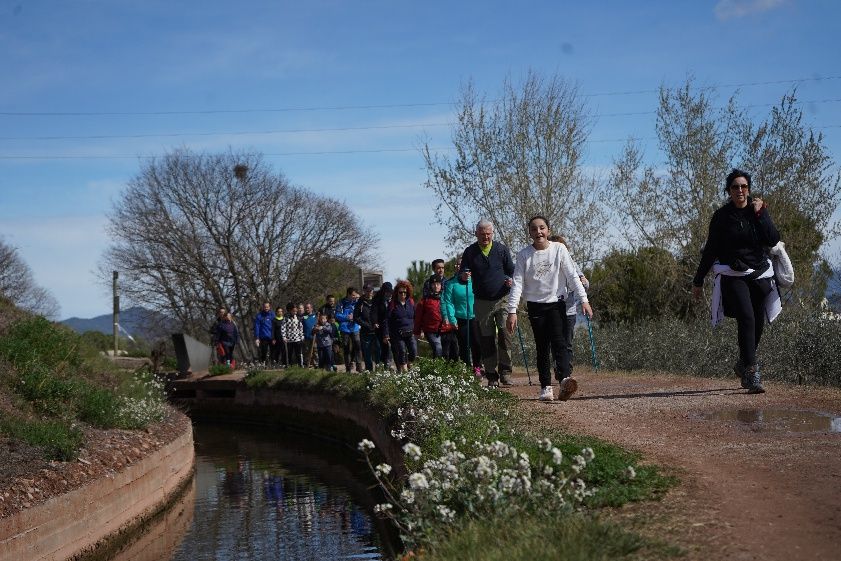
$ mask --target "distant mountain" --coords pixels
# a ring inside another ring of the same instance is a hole
[[[120,312],[120,326],[122,327],[121,336],[125,336],[127,333],[133,336],[139,336],[147,340],[163,337],[168,337],[170,333],[175,330],[175,321],[156,312],[140,307],[133,307]],[[107,334],[113,334],[113,319],[111,314],[107,314],[88,319],[72,317],[59,322],[69,327],[78,333],[83,333],[87,331],[97,331]]]

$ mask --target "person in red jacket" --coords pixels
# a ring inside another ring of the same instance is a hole
[[[429,279],[430,291],[418,304],[415,311],[414,326],[414,334],[420,338],[421,333],[430,344],[433,354],[433,358],[449,357],[449,348],[453,341],[454,325],[444,322],[440,304],[440,300],[443,283],[442,276],[434,275]]]

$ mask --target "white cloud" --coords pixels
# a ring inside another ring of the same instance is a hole
[[[743,17],[772,10],[784,4],[785,0],[721,0],[714,6],[714,12],[717,18],[722,21]]]

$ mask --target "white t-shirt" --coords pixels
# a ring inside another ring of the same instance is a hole
[[[525,247],[517,253],[512,287],[509,296],[507,308],[509,313],[515,312],[522,296],[527,302],[554,303],[562,297],[569,297],[573,292],[577,295],[580,302],[588,302],[587,294],[578,276],[575,265],[566,247],[559,242],[549,242],[549,246],[542,250],[537,250],[531,245]]]

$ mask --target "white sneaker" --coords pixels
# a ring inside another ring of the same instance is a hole
[[[553,401],[554,399],[553,390],[552,386],[547,386],[542,388],[538,399],[541,401]]]

